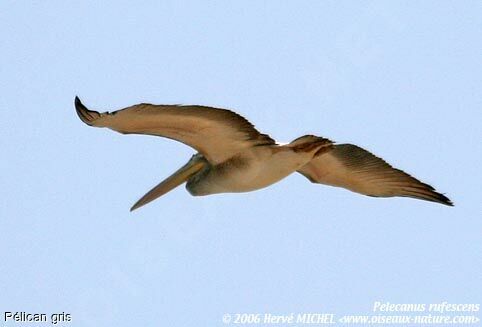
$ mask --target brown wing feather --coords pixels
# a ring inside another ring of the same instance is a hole
[[[339,145],[335,145],[333,149],[316,157],[309,163],[297,171],[302,174],[313,182],[345,188],[355,192],[371,196],[380,197],[387,197],[400,196],[411,197],[440,203],[452,206],[452,202],[445,196],[435,191],[433,187],[424,183],[404,172],[391,166],[382,159],[363,149],[355,145],[349,144],[343,144]]]
[[[268,136],[257,131],[252,124],[243,117],[229,110],[195,105],[188,106],[170,105],[156,105],[143,103],[112,112],[101,113],[87,109],[76,96],[75,104],[78,115],[83,122],[91,126],[106,127],[124,134],[145,134],[166,137],[182,142],[196,149],[214,164],[225,161],[246,148],[259,145],[275,144],[275,141]]]

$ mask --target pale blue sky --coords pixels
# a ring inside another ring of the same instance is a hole
[[[481,1],[282,1],[194,2],[4,1],[0,2],[0,140],[1,144],[0,269],[0,311],[71,312],[76,326],[219,326],[223,313],[274,313],[309,312],[349,314],[369,313],[374,301],[429,303],[433,302],[480,303],[482,291],[481,268],[482,207],[481,203],[482,9]],[[269,188],[257,192],[193,198],[181,187],[132,214],[128,209],[143,193],[188,160],[194,150],[171,140],[145,136],[124,136],[108,130],[89,128],[78,119],[72,106],[75,94],[93,109],[112,110],[140,102],[198,104],[232,108],[279,141],[289,141],[307,132],[362,146],[437,188],[455,202],[454,208],[417,200],[370,198],[339,189],[312,184],[296,174]]]

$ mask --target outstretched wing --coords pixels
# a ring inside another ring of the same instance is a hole
[[[81,102],[79,98],[75,97],[75,106],[80,119],[88,125],[98,127],[106,127],[124,134],[144,134],[160,136],[176,140],[191,146],[203,155],[212,164],[220,163],[230,158],[244,149],[258,145],[275,144],[275,141],[268,136],[257,131],[251,123],[241,116],[229,110],[200,106],[159,105],[145,104],[138,104],[118,111],[101,113],[87,109]]]
[[[404,172],[391,166],[382,159],[363,149],[355,145],[349,144],[335,145],[332,150],[322,153],[297,171],[314,183],[318,183],[345,188],[355,192],[370,196],[381,197],[388,197],[399,196],[416,198],[440,203],[452,206],[452,202],[445,196],[435,191],[433,187],[420,181]]]

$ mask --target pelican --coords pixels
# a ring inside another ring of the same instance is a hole
[[[365,195],[375,197],[408,197],[440,203],[449,206],[454,205],[447,197],[435,191],[433,187],[388,164],[384,160],[353,144],[336,144],[327,138],[311,135],[304,135],[286,144],[276,143],[270,136],[261,133],[245,118],[230,110],[196,105],[157,105],[142,103],[112,112],[99,112],[87,109],[76,96],[75,107],[79,118],[88,125],[96,127],[105,127],[124,134],[142,134],[159,136],[179,141],[193,148],[197,151],[186,164],[143,196],[131,207],[132,211],[158,198],[185,182],[187,191],[194,196],[200,196],[221,193],[254,191],[275,183],[295,172],[302,174],[311,182],[344,188]]]

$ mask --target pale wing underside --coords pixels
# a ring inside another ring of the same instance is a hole
[[[324,153],[316,157],[309,163],[297,171],[302,174],[313,182],[318,183],[345,188],[355,192],[371,196],[380,197],[387,197],[400,196],[411,197],[441,203],[447,205],[452,205],[452,203],[448,198],[441,194],[436,192],[430,185],[423,183],[404,172],[391,166],[382,159],[357,146],[349,144],[337,145],[330,151]]]
[[[246,119],[230,110],[199,106],[158,105],[146,104],[138,104],[118,111],[101,113],[87,109],[76,96],[75,104],[78,114],[82,121],[89,125],[99,127],[106,127],[124,134],[143,134],[160,136],[173,139],[189,145],[201,153],[212,164],[220,163],[230,158],[244,149],[258,145],[276,144],[268,135],[259,133]]]

